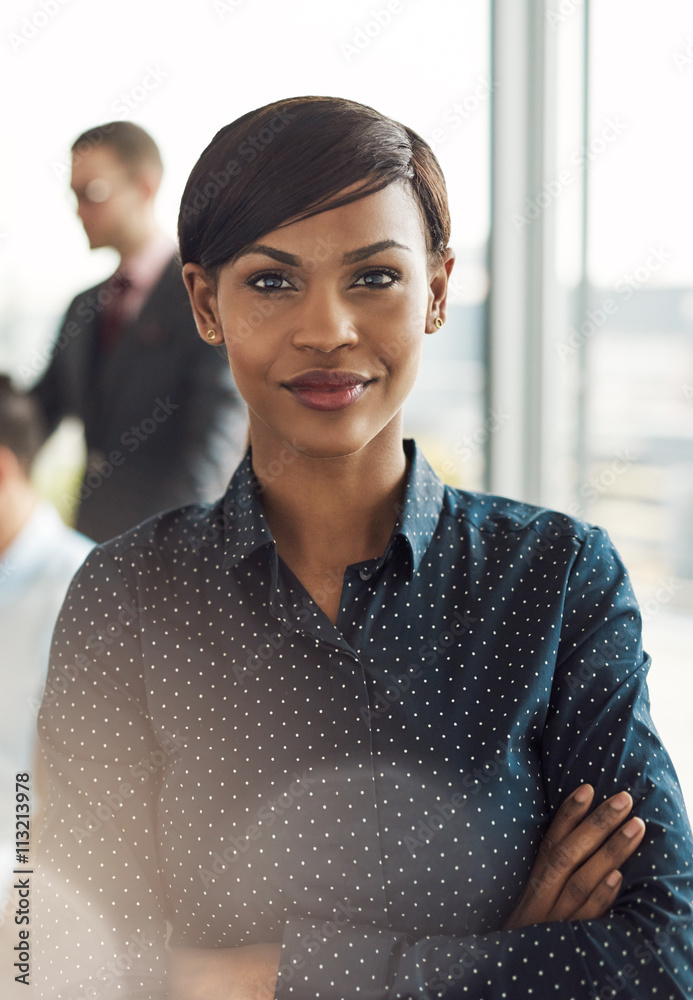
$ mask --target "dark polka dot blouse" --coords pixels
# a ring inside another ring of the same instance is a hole
[[[225,949],[258,942],[284,942],[276,997],[315,1000],[457,997],[478,1000],[574,1000],[616,995],[660,1000],[691,995],[691,833],[674,771],[650,720],[638,611],[625,570],[604,531],[554,512],[443,486],[410,441],[408,484],[395,529],[382,557],[349,567],[343,581],[327,577],[323,586],[342,590],[337,625],[331,623],[277,556],[248,454],[220,503],[167,512],[93,551],[72,584],[59,621],[39,726],[53,788],[41,840],[36,909],[41,944],[34,974],[39,995],[55,998],[165,997],[165,944]],[[641,848],[623,867],[624,881],[618,902],[605,918],[501,930],[526,882],[542,834],[563,799],[583,781],[594,784],[598,801],[626,788],[648,828]]]

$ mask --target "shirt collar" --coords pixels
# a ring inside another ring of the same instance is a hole
[[[408,544],[411,557],[410,576],[417,572],[422,559],[430,543],[438,524],[442,510],[445,487],[413,440],[404,440],[404,448],[408,461],[409,470],[403,503],[399,509],[399,517],[392,535],[405,538]]]
[[[275,544],[259,499],[263,489],[252,470],[251,451],[249,447],[243,459],[235,471],[223,500],[222,528],[224,532],[224,546],[223,569],[229,569],[261,547]]]
[[[162,232],[157,231],[148,243],[137,252],[122,262],[116,273],[121,273],[127,276],[128,280],[133,287],[147,289],[152,288],[175,252],[175,245],[171,239]]]
[[[403,502],[398,508],[398,517],[387,551],[392,551],[395,537],[402,537],[408,545],[410,578],[416,573],[436,529],[441,513],[445,488],[413,440],[406,440],[403,444],[408,465],[407,480]],[[250,448],[233,476],[223,502],[224,557],[223,562],[224,570],[232,567],[261,547],[275,544],[260,502],[262,487],[253,473]]]

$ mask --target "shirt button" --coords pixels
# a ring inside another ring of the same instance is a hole
[[[358,572],[360,577],[363,581],[368,581],[372,576],[372,572],[366,569],[362,569]]]

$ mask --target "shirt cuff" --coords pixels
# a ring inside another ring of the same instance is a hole
[[[361,925],[344,922],[340,927],[340,915],[333,920],[318,921],[308,918],[291,916],[285,926],[275,1000],[310,997],[319,1000],[342,1000],[346,997],[362,1000],[386,1000],[389,994],[388,985],[390,974],[397,962],[401,948],[409,941],[406,935],[371,925]]]

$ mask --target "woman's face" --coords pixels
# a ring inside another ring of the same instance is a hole
[[[220,270],[215,288],[198,265],[187,265],[184,270],[202,336],[211,327],[223,333],[236,385],[248,405],[252,445],[288,442],[307,456],[331,458],[355,453],[384,433],[401,437],[400,410],[417,375],[424,333],[433,331],[436,317],[444,318],[446,281],[453,264],[452,251],[432,266],[427,252],[421,211],[407,184],[395,183],[374,194],[267,233]]]

